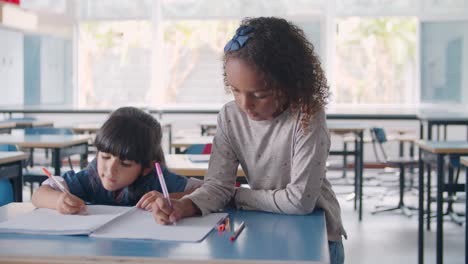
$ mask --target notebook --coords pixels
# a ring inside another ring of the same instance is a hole
[[[43,208],[36,209],[31,212],[19,215],[0,223],[0,233],[44,234],[45,235],[88,235],[92,237],[105,238],[134,239],[144,239],[189,242],[197,242],[202,241],[215,226],[227,216],[227,213],[214,213],[201,217],[201,216],[185,218],[177,222],[176,225],[160,225],[155,222],[150,212],[134,207],[128,207],[97,205],[89,205],[87,208],[87,214],[79,215],[62,215],[55,210]]]

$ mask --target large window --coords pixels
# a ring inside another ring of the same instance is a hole
[[[128,20],[124,21],[114,21],[84,22],[80,24],[79,33],[79,70],[80,74],[79,87],[80,102],[82,106],[105,107],[113,107],[130,104],[135,105],[147,105],[151,104],[146,99],[151,91],[151,41],[152,37],[151,22],[147,20]]]
[[[424,22],[421,27],[421,98],[423,103],[449,103],[454,102],[459,103],[463,103],[463,97],[468,102],[468,77],[468,68],[467,64],[468,60],[468,55],[466,51],[468,50],[468,22]]]
[[[318,0],[302,0],[280,1],[258,0],[253,1],[169,0],[143,0],[91,1],[83,0],[80,16],[83,20],[79,26],[79,102],[81,106],[96,107],[115,107],[126,104],[152,106],[150,107],[172,104],[221,104],[233,99],[224,89],[222,69],[222,54],[225,43],[232,37],[242,18],[260,16],[279,16],[292,20],[303,28],[307,36],[311,40],[320,56],[324,54],[322,30],[324,1]]]
[[[231,100],[231,95],[226,93],[223,86],[221,57],[224,44],[231,38],[240,20],[245,17],[268,16],[284,17],[300,26],[314,45],[329,79],[332,93],[331,104],[346,105],[358,104],[400,106],[410,106],[420,103],[456,102],[463,103],[468,101],[468,91],[465,87],[467,66],[463,62],[465,57],[468,14],[466,10],[468,0],[452,1],[419,0],[413,1],[398,0],[392,1],[368,0],[299,0],[279,1],[275,0],[229,1],[192,0],[81,0],[80,5],[80,16],[78,48],[78,101],[81,106],[104,107],[114,107],[125,104],[140,105],[153,107],[169,104],[182,104],[187,105],[213,103],[218,104]]]
[[[231,96],[225,92],[222,76],[222,59],[223,50],[226,40],[232,37],[239,23],[237,20],[171,20],[163,22],[163,51],[161,61],[165,62],[161,68],[166,78],[164,82],[158,82],[159,89],[163,90],[162,96],[164,96],[162,102],[167,104],[176,103],[223,103],[229,100]]]
[[[416,19],[410,18],[373,18],[349,17],[336,20],[336,37],[335,70],[336,86],[333,94],[334,102],[338,104],[414,104],[416,97],[416,91],[415,87],[416,75]]]

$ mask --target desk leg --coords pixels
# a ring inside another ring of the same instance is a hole
[[[424,262],[424,232],[423,228],[424,216],[424,201],[423,203],[424,197],[424,163],[422,159],[422,150],[420,150],[419,153],[419,164],[418,162],[419,170],[419,176],[418,174],[419,179],[418,194],[418,208],[419,206],[418,214],[418,262],[419,264],[423,264]]]
[[[172,144],[172,125],[170,125],[168,126],[168,130],[169,146],[169,154],[173,153],[172,152],[172,146],[171,148]]]
[[[447,141],[447,124],[445,124],[443,125],[444,131],[444,141]]]
[[[404,155],[404,143],[405,142],[401,141],[399,143],[399,157],[403,157]]]
[[[23,177],[22,172],[22,161],[16,161],[14,162],[9,164],[4,167],[5,169],[5,174],[7,174],[7,179],[9,179],[12,185],[13,190],[14,194],[14,198],[13,196],[15,202],[22,202]]]
[[[80,169],[84,169],[88,164],[88,154],[89,150],[88,148],[88,144],[85,144],[84,147],[85,147],[85,151],[84,153],[80,155]]]
[[[465,205],[465,217],[468,211],[468,198],[466,195],[467,193],[468,195],[468,167],[465,167]],[[468,264],[468,254],[467,256],[468,248],[468,226],[465,219],[465,264]]]
[[[430,163],[431,162],[428,162],[427,167],[427,177],[428,181],[427,186],[427,202],[426,200],[427,206],[426,212],[427,222],[427,230],[430,231],[431,221],[431,176],[432,178],[431,173],[432,169]]]
[[[437,157],[437,210],[436,245],[436,264],[442,264],[443,262],[443,214],[442,210],[443,202],[442,203],[444,188],[443,189],[444,183],[443,184],[444,177],[444,154],[438,154]]]
[[[359,153],[357,153],[359,157],[359,169],[358,173],[359,177],[359,219],[361,222],[362,218],[362,208],[363,188],[363,132],[362,130],[359,134]]]
[[[357,203],[359,192],[358,194],[359,174],[359,169],[358,150],[359,146],[358,137],[355,138],[354,147],[354,190],[354,210],[357,210]]]
[[[418,138],[423,139],[424,137],[424,127],[423,122],[421,119],[419,123],[419,127],[420,131],[419,130],[420,137]]]
[[[431,140],[432,138],[432,124],[429,120],[427,123],[427,140]]]
[[[53,151],[53,155],[52,159],[54,167],[54,175],[59,176],[61,175],[61,166],[60,153],[60,149],[58,148],[54,148]]]
[[[348,146],[347,142],[344,142],[343,147],[343,171],[342,178],[346,178],[347,174],[347,150],[348,152],[347,144]]]

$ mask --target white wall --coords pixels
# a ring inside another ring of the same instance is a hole
[[[23,51],[23,34],[19,32],[13,31],[8,29],[0,28],[0,105],[18,105],[23,104],[24,98],[24,85],[23,70],[24,66]]]
[[[41,90],[41,104],[63,104],[65,96],[64,82],[64,57],[65,53],[64,44],[62,40],[50,37],[42,37],[41,40]]]

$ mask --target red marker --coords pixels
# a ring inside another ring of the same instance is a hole
[[[241,233],[245,226],[245,222],[242,222],[241,224],[233,234],[232,236],[231,234],[230,241],[232,241],[236,240],[240,233]]]

